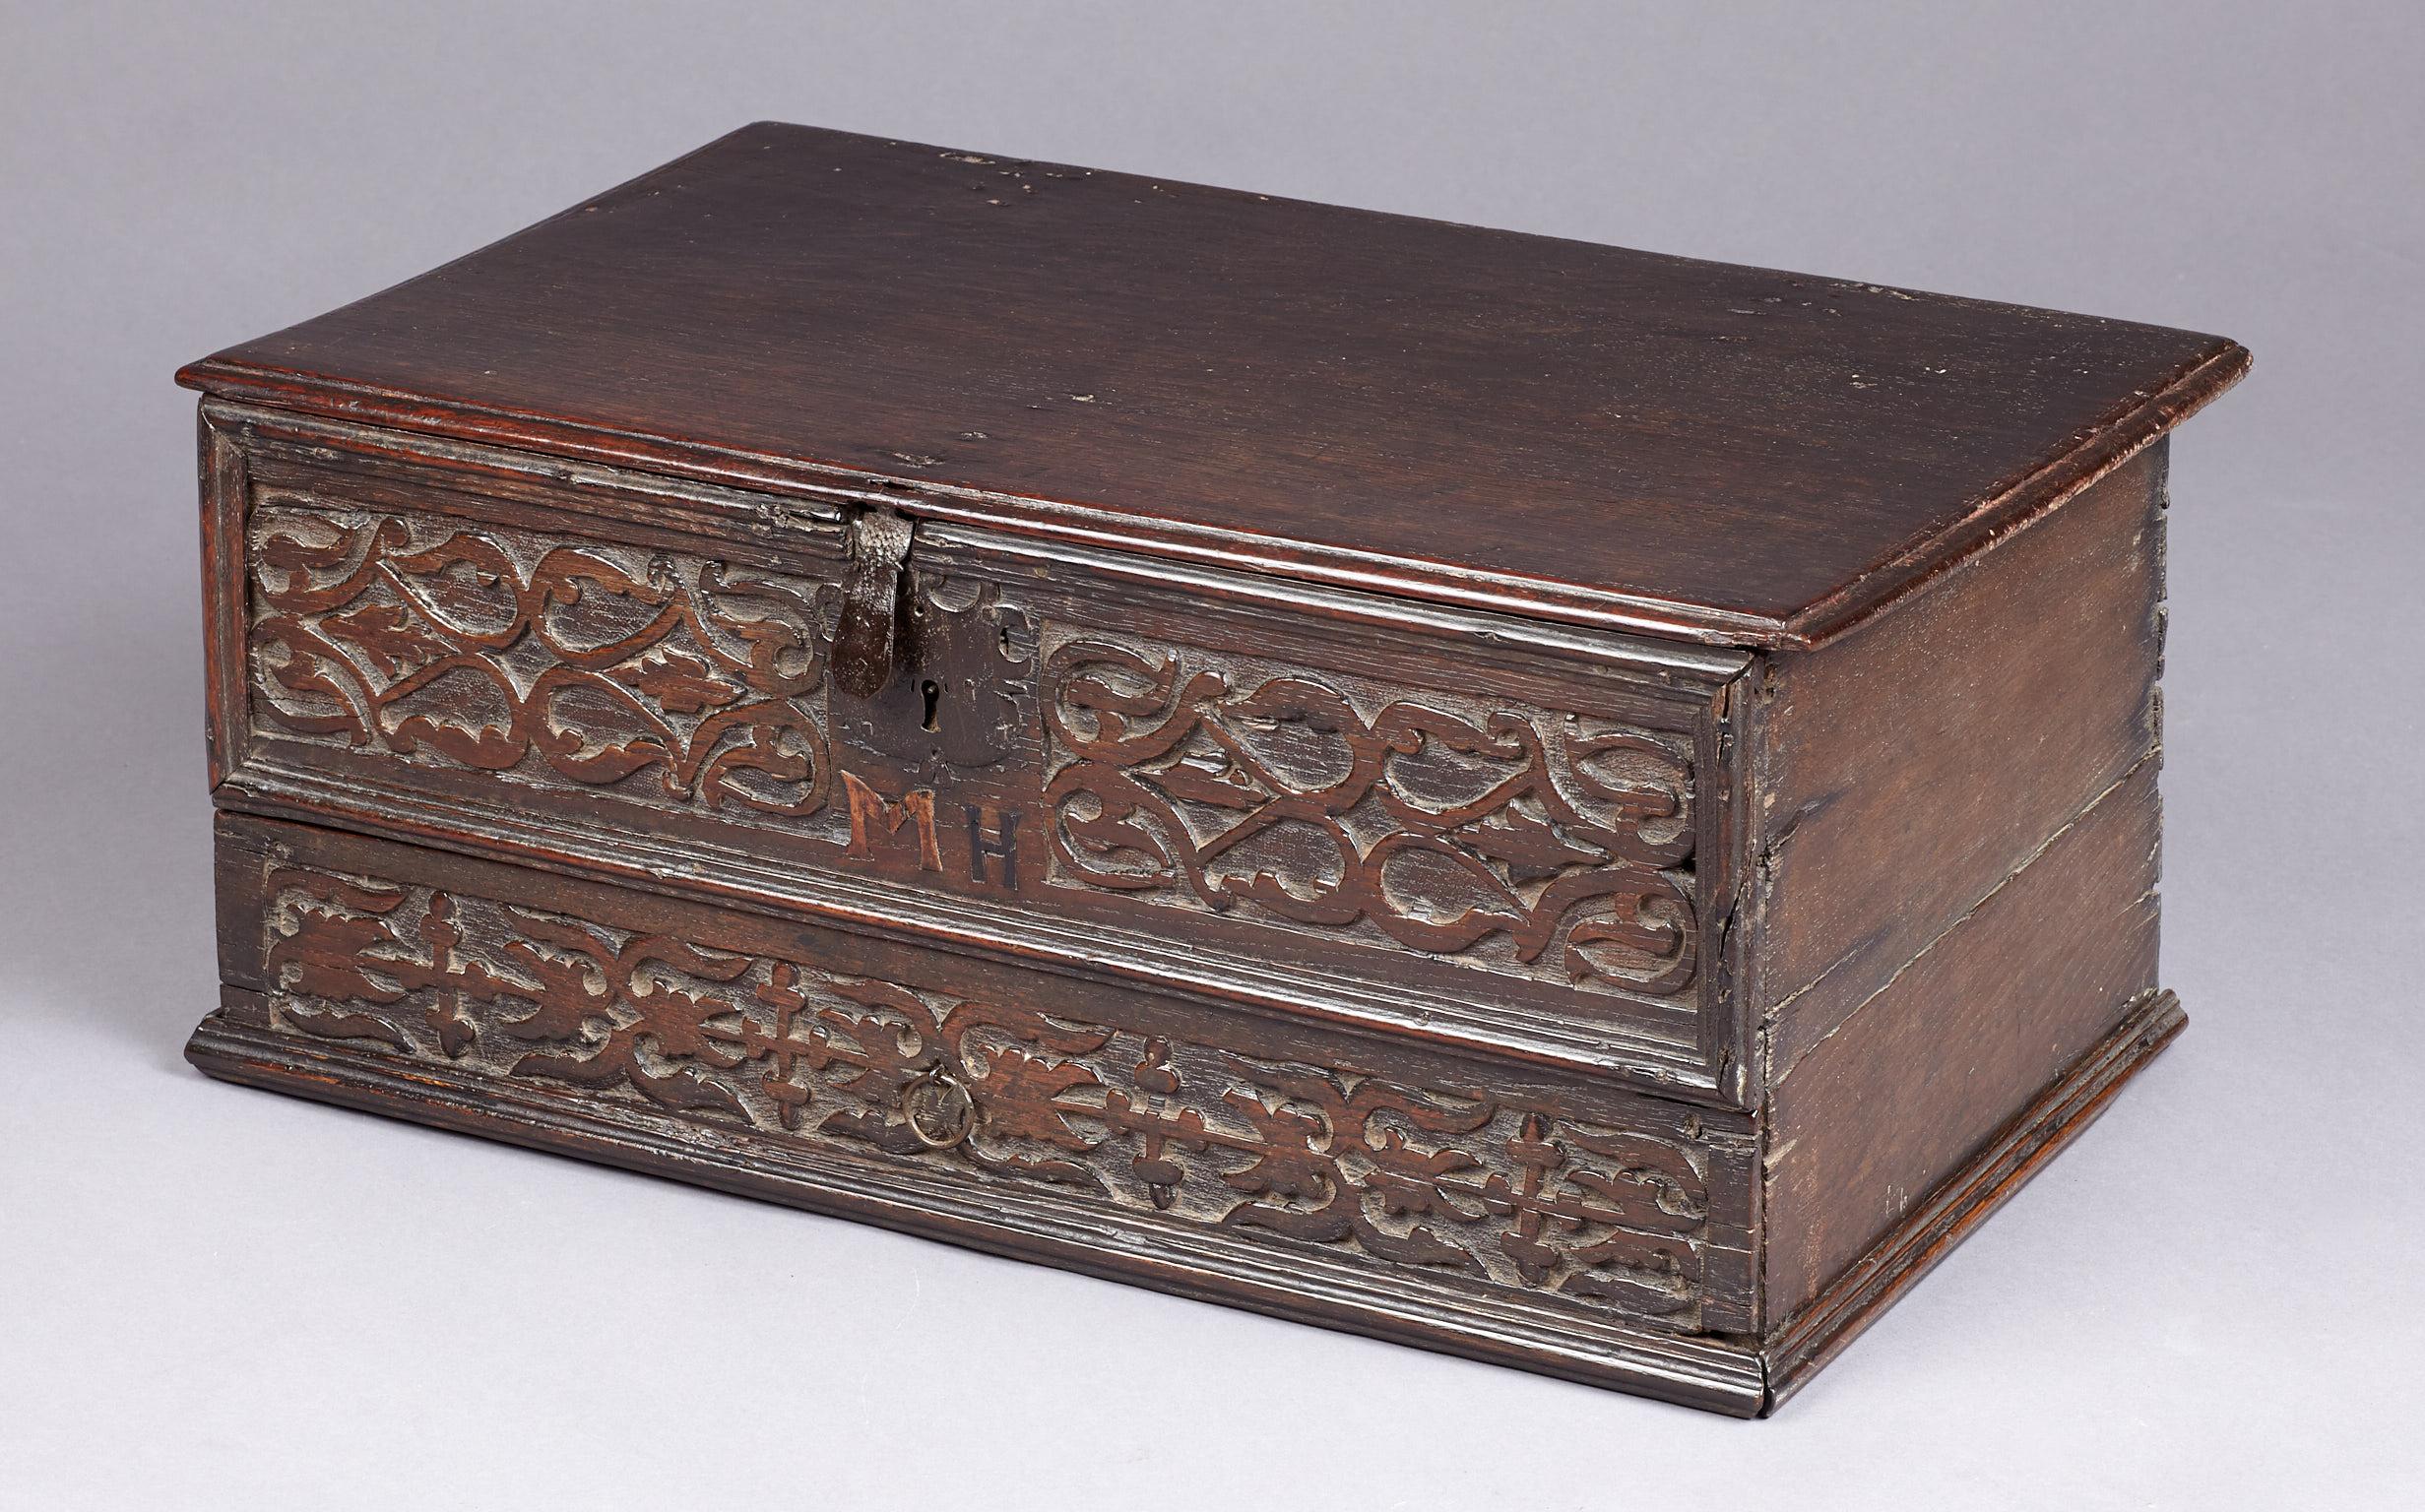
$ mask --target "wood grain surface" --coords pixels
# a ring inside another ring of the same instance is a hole
[[[223,998],[188,1052],[213,1074],[886,1224],[997,1251],[1742,1415],[1770,1412],[2069,1140],[2183,1023],[2156,979],[2166,431],[2239,375],[2248,354],[2218,338],[763,124],[398,288],[201,362],[203,552]]]
[[[417,280],[194,364],[183,381],[223,395],[773,487],[838,478],[890,489],[909,513],[964,515],[1160,552],[1734,644],[1807,645],[1833,634],[2083,484],[2229,385],[2248,354],[2216,337],[781,125],[761,123]]]
[[[2151,759],[2057,837],[2045,851],[1909,963],[1891,981],[1795,1061],[1771,1090],[1765,1155],[1765,1308],[1771,1326],[1783,1322],[1913,1211],[1987,1140],[2117,1026],[2156,985],[2158,811]]]
[[[1916,955],[2037,854],[2052,837],[2155,751],[2163,626],[2163,443],[2158,443],[2010,544],[1988,571],[1958,573],[1817,654],[1776,654],[1763,662],[1754,698],[1759,902],[1749,980],[1769,1030],[1773,1081]]]

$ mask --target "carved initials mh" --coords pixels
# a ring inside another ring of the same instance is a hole
[[[934,818],[934,796],[930,789],[912,789],[896,805],[846,770],[839,772],[847,794],[851,833],[847,855],[862,859],[871,858],[879,828],[886,847],[899,845],[904,824],[914,824],[920,870],[939,873],[942,869]]]
[[[970,858],[970,880],[978,882],[988,881],[988,859],[998,859],[1001,884],[1007,888],[1017,888],[1016,834],[1020,815],[1017,810],[971,803],[963,805],[967,822]],[[994,825],[993,834],[988,835],[986,827],[989,820]]]

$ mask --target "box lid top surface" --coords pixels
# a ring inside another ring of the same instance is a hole
[[[2062,498],[2226,388],[2247,366],[2243,348],[2211,336],[766,123],[754,125],[438,271],[190,366],[180,380],[227,398],[766,487],[864,487],[898,495],[908,510],[1431,598],[1737,646],[1817,645]]]

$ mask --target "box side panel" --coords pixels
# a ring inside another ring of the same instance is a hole
[[[1900,612],[1818,653],[1765,662],[1755,696],[1750,986],[1768,1087],[1763,1187],[1763,1325],[1783,1325],[2106,1035],[2155,983],[2164,450],[2159,445],[1980,563],[1940,582]]]
[[[1924,952],[1888,986],[1799,1061],[1772,1091],[1764,1172],[1766,1321],[1774,1330],[1906,1219],[2033,1100],[2098,1044],[2156,984],[2158,809],[2151,760],[2070,827],[2037,858]]]
[[[2035,855],[2051,838],[2155,750],[2162,634],[2161,556],[2163,447],[2157,445],[1973,568],[1946,577],[1895,614],[1816,654],[1776,656],[1764,663],[1755,698],[1753,936],[1747,985],[1766,1030],[1767,1079],[1773,1084],[1923,950]]]

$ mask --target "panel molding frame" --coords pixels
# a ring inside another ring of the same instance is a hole
[[[1708,1106],[1744,1108],[1752,1099],[1747,1014],[1735,985],[1744,943],[1734,925],[1749,827],[1742,820],[1745,653],[1671,645],[1075,547],[1045,547],[1029,536],[938,525],[918,548],[946,570],[973,557],[1082,568],[1122,596],[1180,586],[1209,613],[1299,625],[1318,643],[1346,645],[1374,629],[1458,648],[1462,658],[1537,680],[1577,668],[1615,705],[1689,736],[1695,777],[1694,891],[1700,964],[1681,1035],[1489,999],[1494,973],[1474,973],[1482,995],[1401,986],[1160,936],[1156,929],[1052,918],[882,880],[786,865],[734,845],[670,842],[605,818],[553,825],[510,802],[450,795],[382,779],[375,762],[335,760],[327,747],[259,734],[246,674],[246,523],[255,493],[337,470],[376,490],[490,525],[523,530],[555,526],[604,540],[711,552],[771,571],[833,572],[842,560],[848,496],[810,503],[210,400],[201,407],[212,774],[217,801],[226,810],[308,821],[764,910],[896,923],[920,938],[1140,981],[1181,980],[1192,991],[1528,1061],[1576,1067]]]

